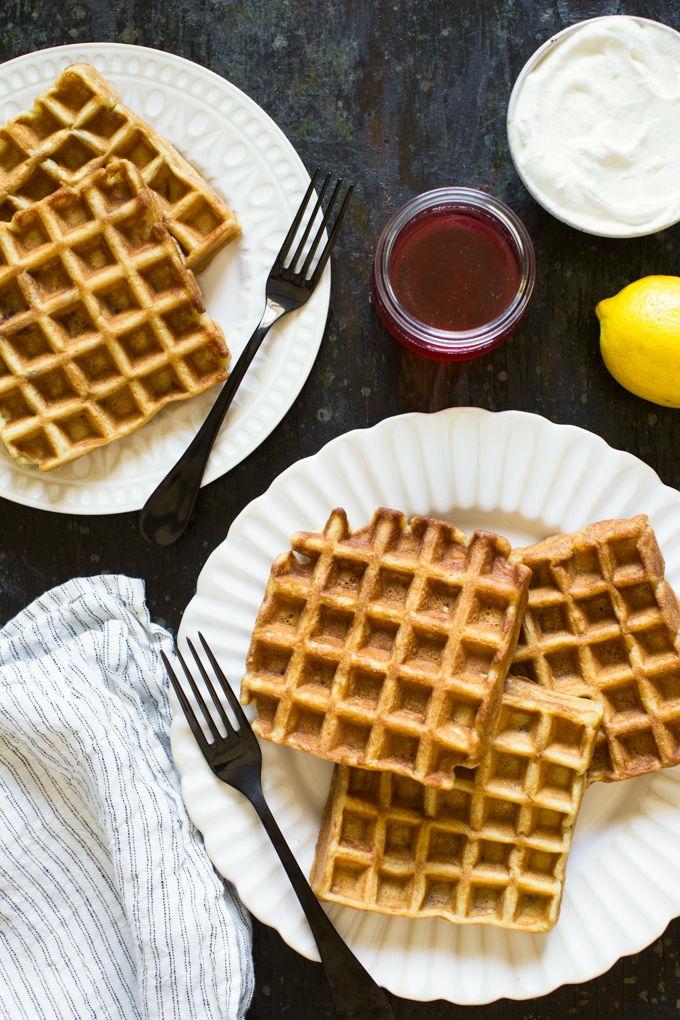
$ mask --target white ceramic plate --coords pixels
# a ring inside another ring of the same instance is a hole
[[[680,493],[665,486],[648,466],[586,431],[515,410],[496,414],[474,408],[455,408],[431,415],[409,414],[389,419],[369,430],[351,432],[332,441],[316,455],[293,465],[239,515],[225,540],[206,563],[180,627],[180,643],[201,629],[237,690],[252,629],[274,557],[289,548],[289,534],[298,529],[320,529],[333,506],[345,507],[353,528],[365,524],[379,505],[454,521],[468,532],[478,526],[500,532],[517,544],[526,544],[558,531],[573,531],[599,519],[648,513],[666,559],[668,580],[680,588]],[[586,981],[610,967],[622,955],[636,952],[656,938],[680,909],[680,767],[616,785],[595,784],[585,795],[568,866],[561,917],[551,933],[539,935],[475,925],[458,926],[442,919],[401,919],[329,904],[328,914],[377,982],[407,999],[443,998],[462,1004],[481,1004],[504,996],[519,999],[544,995],[563,983]],[[181,713],[174,716],[172,750],[181,773],[185,802],[218,871],[235,883],[246,906],[304,956],[317,960],[316,948],[297,901],[267,837],[246,801],[212,776]],[[265,795],[304,872],[309,875],[333,764],[263,741]]]
[[[174,144],[238,215],[243,235],[220,253],[199,280],[209,313],[221,323],[234,359],[241,352],[263,312],[266,277],[310,179],[294,148],[270,117],[240,90],[211,71],[170,53],[113,42],[54,47],[19,57],[0,65],[0,123],[29,106],[66,66],[77,61],[89,61],[110,81],[127,104]],[[193,399],[169,405],[137,432],[47,474],[19,467],[0,442],[0,495],[24,505],[70,513],[97,514],[138,510],[190,442],[217,397],[217,388]],[[242,384],[213,449],[202,484],[207,484],[235,466],[263,441],[288,411],[310,372],[321,342],[330,301],[330,266],[309,303],[270,332]]]

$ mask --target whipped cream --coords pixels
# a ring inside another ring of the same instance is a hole
[[[527,188],[543,206],[559,218],[587,232],[609,236],[635,236],[659,231],[680,219],[680,33],[650,20],[614,15],[585,22],[558,35],[530,60],[514,87],[508,114],[508,134],[513,160]]]

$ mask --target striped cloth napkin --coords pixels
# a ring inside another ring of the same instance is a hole
[[[253,979],[249,920],[233,889],[216,874],[185,811],[169,745],[170,711],[160,649],[171,650],[170,634],[150,622],[142,582],[118,575],[73,580],[45,594],[0,630],[0,1017],[15,1020],[171,1020],[224,1020],[242,1017],[251,999]]]

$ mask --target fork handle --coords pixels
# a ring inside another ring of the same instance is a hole
[[[183,455],[150,496],[140,514],[139,524],[142,535],[149,541],[160,546],[170,545],[179,538],[186,528],[195,504],[208,459],[223,420],[246,373],[262,342],[274,323],[291,310],[268,299],[264,314],[233,368],[205,421]]]
[[[386,995],[357,959],[335,929],[313,892],[277,824],[264,798],[261,787],[256,790],[249,786],[248,796],[265,828],[289,878],[306,916],[316,942],[327,979],[338,1020],[394,1020],[394,1015]]]

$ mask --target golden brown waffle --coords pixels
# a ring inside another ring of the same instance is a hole
[[[12,457],[47,471],[139,428],[167,403],[195,395],[226,378],[229,353],[220,326],[207,315],[195,281],[154,206],[154,197],[131,162],[120,161],[98,171],[73,188],[64,188],[15,216],[10,223],[0,223],[0,435]]]
[[[530,566],[533,575],[519,644],[513,661],[512,672],[524,675],[546,687],[598,700],[604,707],[603,723],[588,781],[624,779],[680,763],[680,644],[678,640],[679,609],[677,599],[664,577],[664,560],[646,516],[640,515],[628,520],[607,520],[592,525],[574,535],[559,535],[513,553],[513,561]]]
[[[489,750],[476,770],[457,769],[453,791],[434,790],[400,776],[337,766],[335,771],[311,875],[312,888],[321,899],[403,917],[442,917],[458,923],[483,923],[535,932],[550,930],[559,914],[567,858],[602,709],[593,702],[548,691],[525,681],[507,678],[502,708]]]
[[[114,89],[89,63],[78,63],[67,68],[52,86],[39,96],[30,112],[17,114],[0,131],[0,219],[9,221],[16,210],[26,208],[64,185],[74,185],[97,169],[114,160],[127,159],[135,165],[156,195],[169,230],[181,246],[188,266],[196,273],[202,272],[222,248],[240,232],[238,222],[229,208],[170,143],[154,130],[140,117],[124,106]]]
[[[469,539],[451,524],[415,516],[409,528],[402,512],[382,508],[376,511],[371,524],[351,534],[344,510],[334,510],[322,533],[297,533],[291,540],[292,551],[275,561],[254,630],[241,689],[243,703],[256,702],[259,716],[253,727],[260,736],[342,763],[393,771],[433,786],[452,787],[454,765],[476,764],[500,706],[502,687],[515,646],[531,573],[524,566],[508,566],[509,545],[504,538],[478,531]]]

